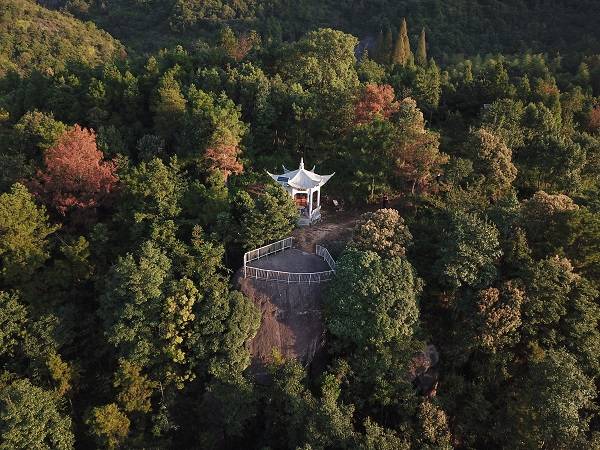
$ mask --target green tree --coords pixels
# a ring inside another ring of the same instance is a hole
[[[382,29],[380,29],[375,42],[374,54],[374,58],[377,62],[381,64],[385,64],[384,57],[384,34]]]
[[[199,412],[197,416],[200,427],[199,437],[202,448],[213,448],[224,445],[232,448],[241,446],[249,429],[255,422],[257,418],[258,399],[257,390],[252,382],[241,376],[237,376],[233,379],[223,380],[216,380],[210,383],[203,395],[199,408]]]
[[[520,155],[516,160],[519,171],[518,183],[522,186],[532,190],[543,190],[569,193],[576,192],[582,184],[582,173],[586,160],[586,153],[579,143],[573,141],[569,138],[558,134],[539,134],[528,145],[528,150]]]
[[[47,248],[47,237],[56,231],[60,227],[49,224],[45,209],[36,205],[32,196],[22,184],[17,183],[13,185],[10,193],[0,194],[0,259],[2,268],[0,274],[4,282],[9,284],[21,281],[26,281],[38,269],[43,265],[49,256]]]
[[[224,229],[222,233],[232,237],[233,241],[242,245],[244,249],[248,250],[288,237],[295,225],[298,215],[298,210],[288,193],[279,186],[273,183],[269,183],[259,190],[258,195],[251,196],[249,192],[242,190],[236,192],[231,202],[231,211],[225,223],[221,225]]]
[[[451,450],[453,447],[451,443],[452,437],[449,430],[448,419],[445,411],[432,402],[426,400],[421,402],[418,408],[417,418],[419,425],[416,435],[416,440],[420,449]]]
[[[600,344],[600,332],[598,328],[600,321],[600,308],[595,301],[599,292],[587,280],[580,278],[575,281],[570,293],[570,300],[567,304],[567,313],[561,320],[560,329],[563,336],[561,340],[566,349],[577,358],[581,365],[582,370],[589,376],[596,376],[600,371],[600,356],[596,350]]]
[[[242,167],[237,158],[240,152],[240,142],[247,132],[247,127],[241,120],[241,109],[223,93],[218,96],[199,90],[193,85],[188,89],[188,106],[185,121],[185,126],[181,133],[180,144],[183,148],[178,151],[184,162],[191,161],[200,163],[209,170],[220,171],[225,175],[241,172]]]
[[[0,356],[4,358],[6,357],[11,358],[15,357],[16,350],[21,347],[26,336],[26,327],[28,319],[28,313],[26,307],[21,303],[17,294],[0,291]]]
[[[525,379],[521,382],[516,394],[508,406],[512,433],[508,433],[509,445],[523,445],[530,448],[538,448],[546,445],[553,448],[587,447],[586,435],[589,425],[589,414],[585,413],[592,405],[593,399],[596,395],[596,389],[593,381],[584,375],[578,366],[575,358],[562,350],[544,352],[543,356],[530,362]]]
[[[342,403],[340,399],[341,394],[340,381],[336,376],[326,373],[321,380],[318,396],[313,395],[306,386],[305,371],[298,362],[291,360],[286,361],[276,358],[269,368],[273,378],[273,386],[269,391],[268,406],[265,412],[266,424],[266,436],[268,444],[284,447],[311,448],[329,448],[334,446],[341,448],[353,448],[355,434],[352,426],[353,406]]]
[[[14,126],[14,144],[17,150],[25,154],[28,158],[32,158],[38,163],[42,162],[43,151],[55,144],[58,139],[67,129],[65,124],[55,119],[52,113],[46,113],[35,110],[25,113]]]
[[[525,296],[523,290],[511,282],[505,282],[500,289],[493,287],[482,290],[477,294],[475,322],[476,330],[476,341],[485,349],[492,352],[502,351],[507,346],[513,345],[519,341],[520,337],[518,332],[521,324],[521,307]]]
[[[565,250],[569,258],[578,272],[582,273],[587,279],[597,284],[597,280],[600,280],[600,242],[597,238],[600,234],[600,214],[596,212],[595,213],[586,208],[578,208],[570,212],[566,218],[566,229],[563,236],[567,241]]]
[[[537,262],[531,269],[531,274],[526,284],[527,295],[522,307],[522,331],[527,342],[534,340],[548,348],[555,347],[560,342],[556,330],[560,321],[567,313],[567,306],[570,300],[570,294],[577,277],[573,270],[571,263],[566,258],[552,257]]]
[[[427,55],[426,36],[425,32],[425,28],[422,28],[419,38],[418,43],[415,59],[416,64],[420,66],[426,66],[428,60]]]
[[[34,385],[27,379],[19,379],[11,382],[0,387],[0,449],[23,449],[27,448],[69,450],[74,448],[74,438],[71,428],[71,419],[62,412],[62,406],[60,401],[54,394]]]
[[[425,67],[419,66],[417,69],[414,84],[414,90],[415,96],[421,108],[431,115],[439,106],[442,90],[441,75],[439,67],[432,58]]]
[[[299,83],[304,87],[326,97],[330,94],[340,95],[340,91],[353,90],[359,86],[355,68],[356,60],[354,49],[358,42],[355,37],[332,29],[320,29],[310,32],[293,46],[286,58],[280,73],[291,81]]]
[[[403,437],[398,435],[394,430],[384,428],[380,426],[370,418],[367,418],[364,423],[365,432],[359,439],[359,444],[358,448],[362,450],[409,450],[411,447],[410,443]]]
[[[409,62],[409,58],[411,53],[406,20],[407,19],[403,18],[393,51],[392,58],[392,63],[398,64],[404,66]]]
[[[112,403],[100,407],[96,407],[92,409],[86,422],[90,429],[90,433],[95,437],[99,445],[108,449],[115,449],[120,447],[127,437],[129,432],[130,422],[126,415],[120,410],[116,404]]]
[[[383,63],[387,65],[393,62],[394,53],[393,34],[392,28],[388,27],[385,34],[383,44],[383,50],[382,55],[383,59]]]
[[[349,250],[341,256],[337,263],[336,276],[328,288],[325,305],[325,319],[328,330],[345,348],[366,350],[370,348],[378,348],[395,340],[409,339],[413,334],[418,320],[417,298],[421,291],[422,282],[417,276],[412,266],[405,258],[397,257],[385,259],[370,251]]]
[[[144,370],[150,379],[160,381],[165,388],[172,386],[182,388],[197,377],[203,378],[209,374],[219,379],[239,373],[249,365],[249,355],[243,344],[256,333],[260,321],[258,313],[251,301],[238,292],[229,290],[225,280],[219,275],[220,258],[214,261],[203,254],[205,244],[198,242],[191,249],[176,241],[172,260],[156,242],[146,240],[136,253],[120,258],[109,274],[105,293],[101,299],[100,316],[103,320],[108,340],[115,348],[118,356],[134,366],[124,366],[117,380],[124,392],[128,392],[128,379],[140,378],[134,370]],[[135,404],[143,404],[143,399],[137,394]],[[149,387],[143,380],[137,380],[137,385]],[[122,404],[130,409],[132,400]]]
[[[442,247],[439,251],[439,258],[436,264],[437,271],[443,284],[454,288],[463,286],[482,287],[494,280],[496,276],[496,263],[501,254],[499,243],[499,234],[497,228],[489,222],[480,218],[475,214],[458,211],[451,211],[450,216],[450,227],[443,239]]]
[[[160,322],[161,302],[163,291],[166,287],[172,263],[163,251],[150,241],[142,244],[137,261],[131,253],[120,259],[112,269],[107,282],[107,288],[103,297],[100,313],[103,318],[108,341],[118,349],[119,356],[143,367],[147,367],[153,362],[161,360],[160,349],[160,339],[155,330]]]
[[[154,123],[157,134],[165,139],[167,142],[172,143],[174,134],[181,129],[184,118],[186,104],[186,100],[182,93],[180,84],[177,80],[177,76],[180,68],[177,66],[168,71],[160,78],[152,105],[152,111],[154,114]]]
[[[274,90],[272,96],[274,105],[281,103],[280,95],[285,95],[282,113],[290,122],[291,126],[289,130],[296,152],[309,156],[306,152],[307,148],[321,159],[331,156],[336,143],[353,120],[355,94],[359,86],[356,64],[355,48],[358,42],[354,36],[330,29],[321,29],[311,32],[290,47],[290,51],[286,52],[282,62],[280,74],[285,84],[281,85],[281,94],[276,79],[273,83]],[[276,128],[281,128],[281,123],[277,123]]]
[[[483,127],[502,139],[511,150],[515,150],[519,149],[525,145],[526,130],[522,124],[525,112],[522,102],[511,99],[500,99],[495,101],[486,108],[482,117],[482,123]]]
[[[122,177],[123,190],[118,213],[119,221],[127,228],[127,232],[136,240],[147,238],[153,228],[165,227],[167,223],[177,218],[181,212],[181,200],[186,190],[185,182],[180,172],[179,165],[175,159],[171,160],[169,164],[165,164],[162,160],[155,158],[148,162],[143,162],[127,171]]]
[[[353,237],[350,245],[355,248],[362,251],[373,251],[386,258],[392,258],[398,256],[405,256],[406,252],[406,247],[410,246],[412,242],[412,235],[405,224],[403,219],[395,209],[380,209],[373,213],[369,212],[362,215],[360,220],[355,228]]]
[[[517,170],[512,161],[512,152],[506,145],[503,140],[484,128],[480,128],[471,132],[469,147],[469,152],[474,164],[475,171],[485,177],[485,189],[489,191],[492,197],[496,198],[511,189],[512,183],[516,178],[517,174]]]
[[[115,375],[113,386],[118,389],[117,401],[124,411],[128,413],[136,412],[147,413],[151,410],[151,397],[154,391],[157,387],[157,383],[149,380],[147,376],[141,373],[141,367],[125,359],[119,360],[119,367]]]
[[[527,239],[530,244],[535,256],[539,257],[543,257],[557,250],[565,244],[564,237],[568,234],[567,222],[571,216],[577,213],[579,207],[569,196],[562,194],[549,194],[543,191],[538,191],[529,199],[525,200],[522,204],[520,218],[521,224],[527,235]]]

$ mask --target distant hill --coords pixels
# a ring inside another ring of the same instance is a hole
[[[82,63],[92,65],[114,58],[124,56],[124,47],[106,32],[98,29],[93,23],[84,23],[74,17],[55,11],[51,11],[27,0],[0,0],[0,76],[12,70],[22,73],[36,69],[44,71],[51,70],[59,70],[70,62]]]
[[[217,30],[226,24],[237,30],[255,29],[267,38],[294,40],[309,30],[326,26],[349,32],[360,38],[373,37],[390,27],[396,32],[403,16],[408,19],[411,37],[414,43],[421,28],[425,27],[429,36],[430,54],[437,57],[455,54],[511,53],[526,50],[538,52],[551,51],[569,52],[581,50],[600,51],[600,32],[597,25],[600,15],[600,2],[596,0],[321,0],[154,0],[38,0],[49,7],[65,7],[77,16],[91,20],[132,48],[139,50],[152,50],[177,43],[190,44],[199,39],[208,40],[214,39]]]

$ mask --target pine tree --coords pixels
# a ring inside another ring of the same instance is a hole
[[[421,66],[425,66],[427,63],[426,37],[425,29],[423,28],[420,35],[418,43],[417,51],[416,56],[416,61],[417,65]]]

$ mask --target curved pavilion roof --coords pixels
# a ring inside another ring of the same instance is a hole
[[[319,175],[314,172],[314,168],[309,171],[304,168],[303,157],[300,162],[299,169],[291,171],[287,170],[283,165],[284,173],[279,175],[267,172],[273,179],[284,186],[289,186],[298,190],[307,190],[316,188],[324,185],[335,173],[328,175]]]

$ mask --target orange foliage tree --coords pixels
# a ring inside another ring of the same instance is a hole
[[[594,133],[600,130],[600,106],[595,106],[590,112],[588,118],[588,128],[590,132]]]
[[[238,145],[232,144],[224,144],[219,143],[209,146],[205,152],[204,157],[208,165],[211,170],[217,170],[221,171],[226,179],[232,174],[240,174],[243,170],[243,166],[239,160],[237,159],[241,151]]]
[[[114,189],[117,183],[116,164],[112,161],[105,161],[102,152],[96,147],[96,137],[93,131],[76,125],[61,136],[56,144],[45,151],[44,158],[45,170],[39,170],[30,184],[32,191],[48,205],[63,215],[72,210],[92,210],[104,202]]]
[[[395,99],[394,89],[389,84],[380,85],[368,82],[365,86],[355,106],[355,123],[360,124],[369,122],[376,117],[380,117],[386,119],[390,117],[399,110],[399,104]]]
[[[426,129],[422,112],[417,107],[416,101],[410,97],[401,101],[399,113],[396,117],[398,140],[393,152],[396,162],[395,166],[397,173],[405,183],[411,186],[411,191],[414,195],[417,188],[421,191],[425,191],[442,172],[442,168],[449,160],[449,156],[439,151],[439,135]]]

